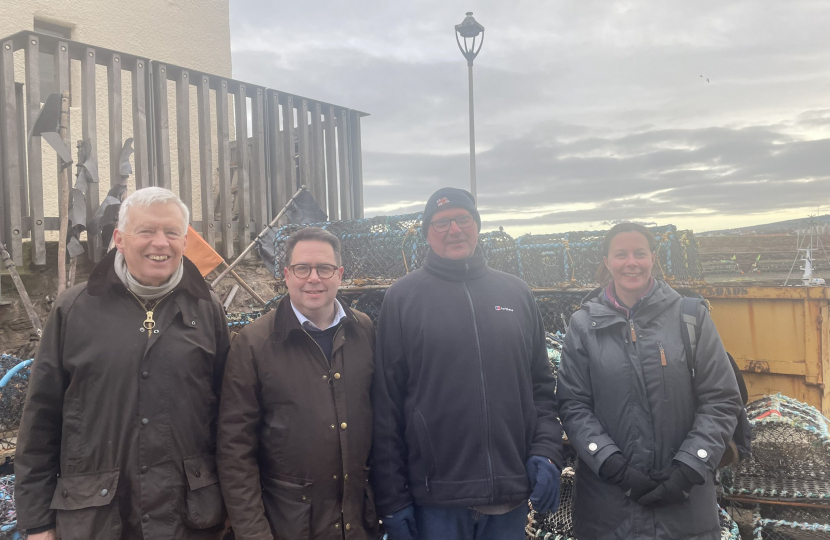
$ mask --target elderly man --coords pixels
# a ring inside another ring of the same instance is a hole
[[[246,327],[234,341],[225,374],[219,420],[218,461],[221,484],[237,540],[369,540],[379,524],[367,481],[372,422],[370,391],[373,369],[374,330],[368,317],[335,299],[343,274],[338,237],[318,228],[304,228],[294,233],[286,243],[283,273],[288,292],[275,309]]]
[[[490,269],[477,244],[481,221],[472,196],[464,190],[444,188],[431,195],[423,213],[422,230],[431,248],[424,266],[397,281],[386,293],[378,324],[377,356],[373,390],[374,423],[373,482],[381,517],[393,540],[523,540],[528,496],[537,512],[557,509],[560,471],[562,467],[562,432],[557,416],[554,382],[548,363],[542,321],[528,286],[517,277]]]
[[[184,257],[189,210],[171,191],[153,186],[135,192],[123,201],[114,235],[115,247],[94,267],[88,282],[68,289],[58,299],[48,321],[32,369],[31,380],[20,427],[15,462],[18,527],[28,530],[30,540],[55,539],[121,539],[128,540],[219,539],[226,516],[215,466],[215,434],[221,378],[230,343],[223,308],[194,265]]]

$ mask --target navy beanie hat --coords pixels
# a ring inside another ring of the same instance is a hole
[[[475,200],[470,192],[460,189],[447,187],[440,189],[431,195],[426,204],[423,214],[421,229],[422,235],[426,238],[429,225],[436,212],[449,208],[462,208],[468,210],[473,217],[480,232],[481,228],[481,218],[476,206]]]

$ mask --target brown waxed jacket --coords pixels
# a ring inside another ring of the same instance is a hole
[[[344,306],[346,316],[334,337],[331,366],[313,338],[303,329],[286,295],[276,309],[247,326],[233,342],[225,374],[219,420],[217,459],[222,488],[237,540],[368,540],[377,529],[378,522],[369,485],[367,464],[372,438],[372,417],[370,390],[373,372],[374,331],[368,316]]]
[[[147,314],[114,273],[114,249],[92,271],[89,281],[64,291],[53,308],[36,355],[18,437],[15,462],[18,528],[35,530],[55,523],[61,539],[185,540],[214,539],[221,535],[225,514],[215,464],[215,435],[221,379],[229,345],[228,328],[222,307],[194,265],[185,258],[183,279],[170,295],[162,299],[154,310],[155,327],[149,331],[142,326]]]

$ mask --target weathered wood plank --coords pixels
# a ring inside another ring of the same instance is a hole
[[[68,43],[60,40],[56,45],[54,57],[55,65],[54,69],[56,86],[56,91],[61,97],[61,110],[59,134],[66,147],[70,149],[71,133],[70,61]],[[57,177],[59,200],[59,245],[57,262],[58,270],[58,295],[64,290],[67,284],[66,277],[66,255],[65,244],[67,237],[69,191],[71,184],[71,165],[64,166],[59,156],[57,158]]]
[[[46,259],[44,217],[41,136],[27,137],[28,143],[28,168],[31,226],[32,260],[35,265],[46,265]],[[39,70],[39,36],[29,35],[25,49],[25,71],[26,105],[30,130],[39,114],[41,106]]]
[[[336,129],[335,112],[334,107],[329,105],[325,110],[325,141],[326,173],[328,204],[328,216],[330,221],[339,220],[340,216],[337,168],[336,135]]]
[[[233,233],[231,229],[231,223],[233,219],[231,200],[230,171],[230,154],[228,108],[228,80],[221,79],[217,87],[216,96],[217,138],[218,146],[220,223],[222,243],[222,256],[227,259],[232,258],[234,253],[233,244]]]
[[[238,222],[240,229],[238,236],[239,253],[244,251],[250,241],[251,213],[251,207],[249,183],[250,166],[248,153],[247,120],[247,87],[243,84],[238,84],[234,95],[236,128],[236,159],[237,165],[236,169],[237,181],[236,206],[238,210]]]
[[[305,185],[311,194],[316,198],[311,181],[311,158],[308,116],[308,101],[302,98],[298,98],[297,111],[297,120],[299,155],[299,180],[301,185]]]
[[[82,137],[84,141],[89,141],[89,154],[85,159],[94,166],[94,170],[98,171],[96,96],[96,52],[94,48],[86,47],[81,63],[82,79]],[[86,194],[87,220],[91,218],[100,206],[99,189],[98,182],[90,182]],[[96,262],[100,260],[102,253],[100,235],[87,230],[88,245],[88,252],[90,259]]]
[[[311,142],[310,146],[311,150],[311,173],[313,194],[321,209],[326,210],[327,206],[326,189],[322,121],[321,122],[322,109],[320,103],[316,101],[311,108]]]
[[[4,203],[3,216],[6,247],[16,265],[23,265],[21,208],[20,191],[20,170],[19,137],[17,121],[17,100],[14,77],[14,56],[13,39],[0,43],[0,128],[0,139],[2,146],[2,174]]]
[[[251,90],[252,124],[252,147],[250,179],[250,188],[252,217],[255,224],[253,232],[258,233],[268,225],[267,208],[268,197],[267,193],[266,174],[265,131],[266,117],[265,113],[266,105],[266,97],[264,88],[256,88],[255,92]]]
[[[201,206],[202,224],[201,235],[211,246],[215,246],[215,238],[213,192],[213,174],[211,136],[210,91],[210,84],[208,76],[201,76],[197,88],[198,127],[199,133],[200,162]]]
[[[132,75],[132,88],[133,116],[132,121],[133,125],[134,141],[135,185],[137,189],[150,186],[149,140],[148,135],[147,112],[147,63],[142,60],[136,60]]]
[[[154,101],[153,109],[154,113],[156,170],[156,185],[168,189],[172,189],[169,132],[169,116],[167,82],[167,68],[165,64],[154,64],[155,68],[153,75],[153,82]]]
[[[177,148],[179,183],[179,196],[193,215],[192,200],[192,182],[190,136],[190,83],[188,70],[181,70],[176,80],[176,107],[177,129]]]
[[[121,183],[120,162],[120,156],[123,145],[122,135],[123,121],[122,74],[121,56],[114,52],[107,61],[107,86],[108,108],[108,126],[110,177],[109,188]],[[102,243],[108,244],[111,239],[103,238]]]
[[[356,111],[351,111],[350,127],[351,141],[350,147],[352,152],[351,157],[353,162],[352,187],[353,206],[354,210],[353,219],[363,219],[364,215],[363,190],[363,177],[360,117]]]
[[[287,95],[283,95],[281,100],[282,104],[283,122],[283,141],[285,172],[285,180],[284,185],[279,187],[284,188],[284,192],[280,191],[281,209],[288,201],[300,184],[297,172],[298,158],[295,125],[295,109],[293,96]]]
[[[286,177],[285,146],[283,139],[284,133],[281,129],[280,104],[280,96],[277,92],[269,90],[267,94],[268,98],[268,114],[269,118],[268,125],[269,162],[268,181],[270,186],[271,208],[267,218],[269,222],[282,208],[287,200],[285,194],[288,188]]]
[[[337,114],[337,132],[340,181],[340,197],[341,219],[346,220],[353,219],[352,204],[350,143],[348,110],[340,108]]]

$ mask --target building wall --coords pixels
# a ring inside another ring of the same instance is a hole
[[[231,76],[229,0],[4,0],[0,4],[0,37],[31,29],[36,19],[71,28],[71,39],[93,46],[106,48],[196,70],[227,77]],[[96,70],[96,116],[100,199],[104,198],[110,186],[107,86],[106,67],[98,66]],[[44,207],[46,216],[58,216],[56,155],[47,144],[43,144]],[[198,123],[195,110],[196,92],[193,86],[191,94],[191,164],[194,199],[193,220],[201,220],[198,148]],[[81,102],[80,63],[73,60],[71,68],[72,99],[70,145],[74,160],[76,156],[75,142],[81,138]],[[175,114],[175,86],[170,80],[168,93],[173,189],[178,191],[178,169]],[[133,136],[130,73],[122,72],[123,129],[122,141]],[[19,50],[15,57],[15,80],[25,82],[23,52]],[[231,119],[231,139],[234,137],[232,102],[228,108]],[[130,190],[134,189],[134,176],[129,181]],[[214,157],[216,145],[214,133]]]

